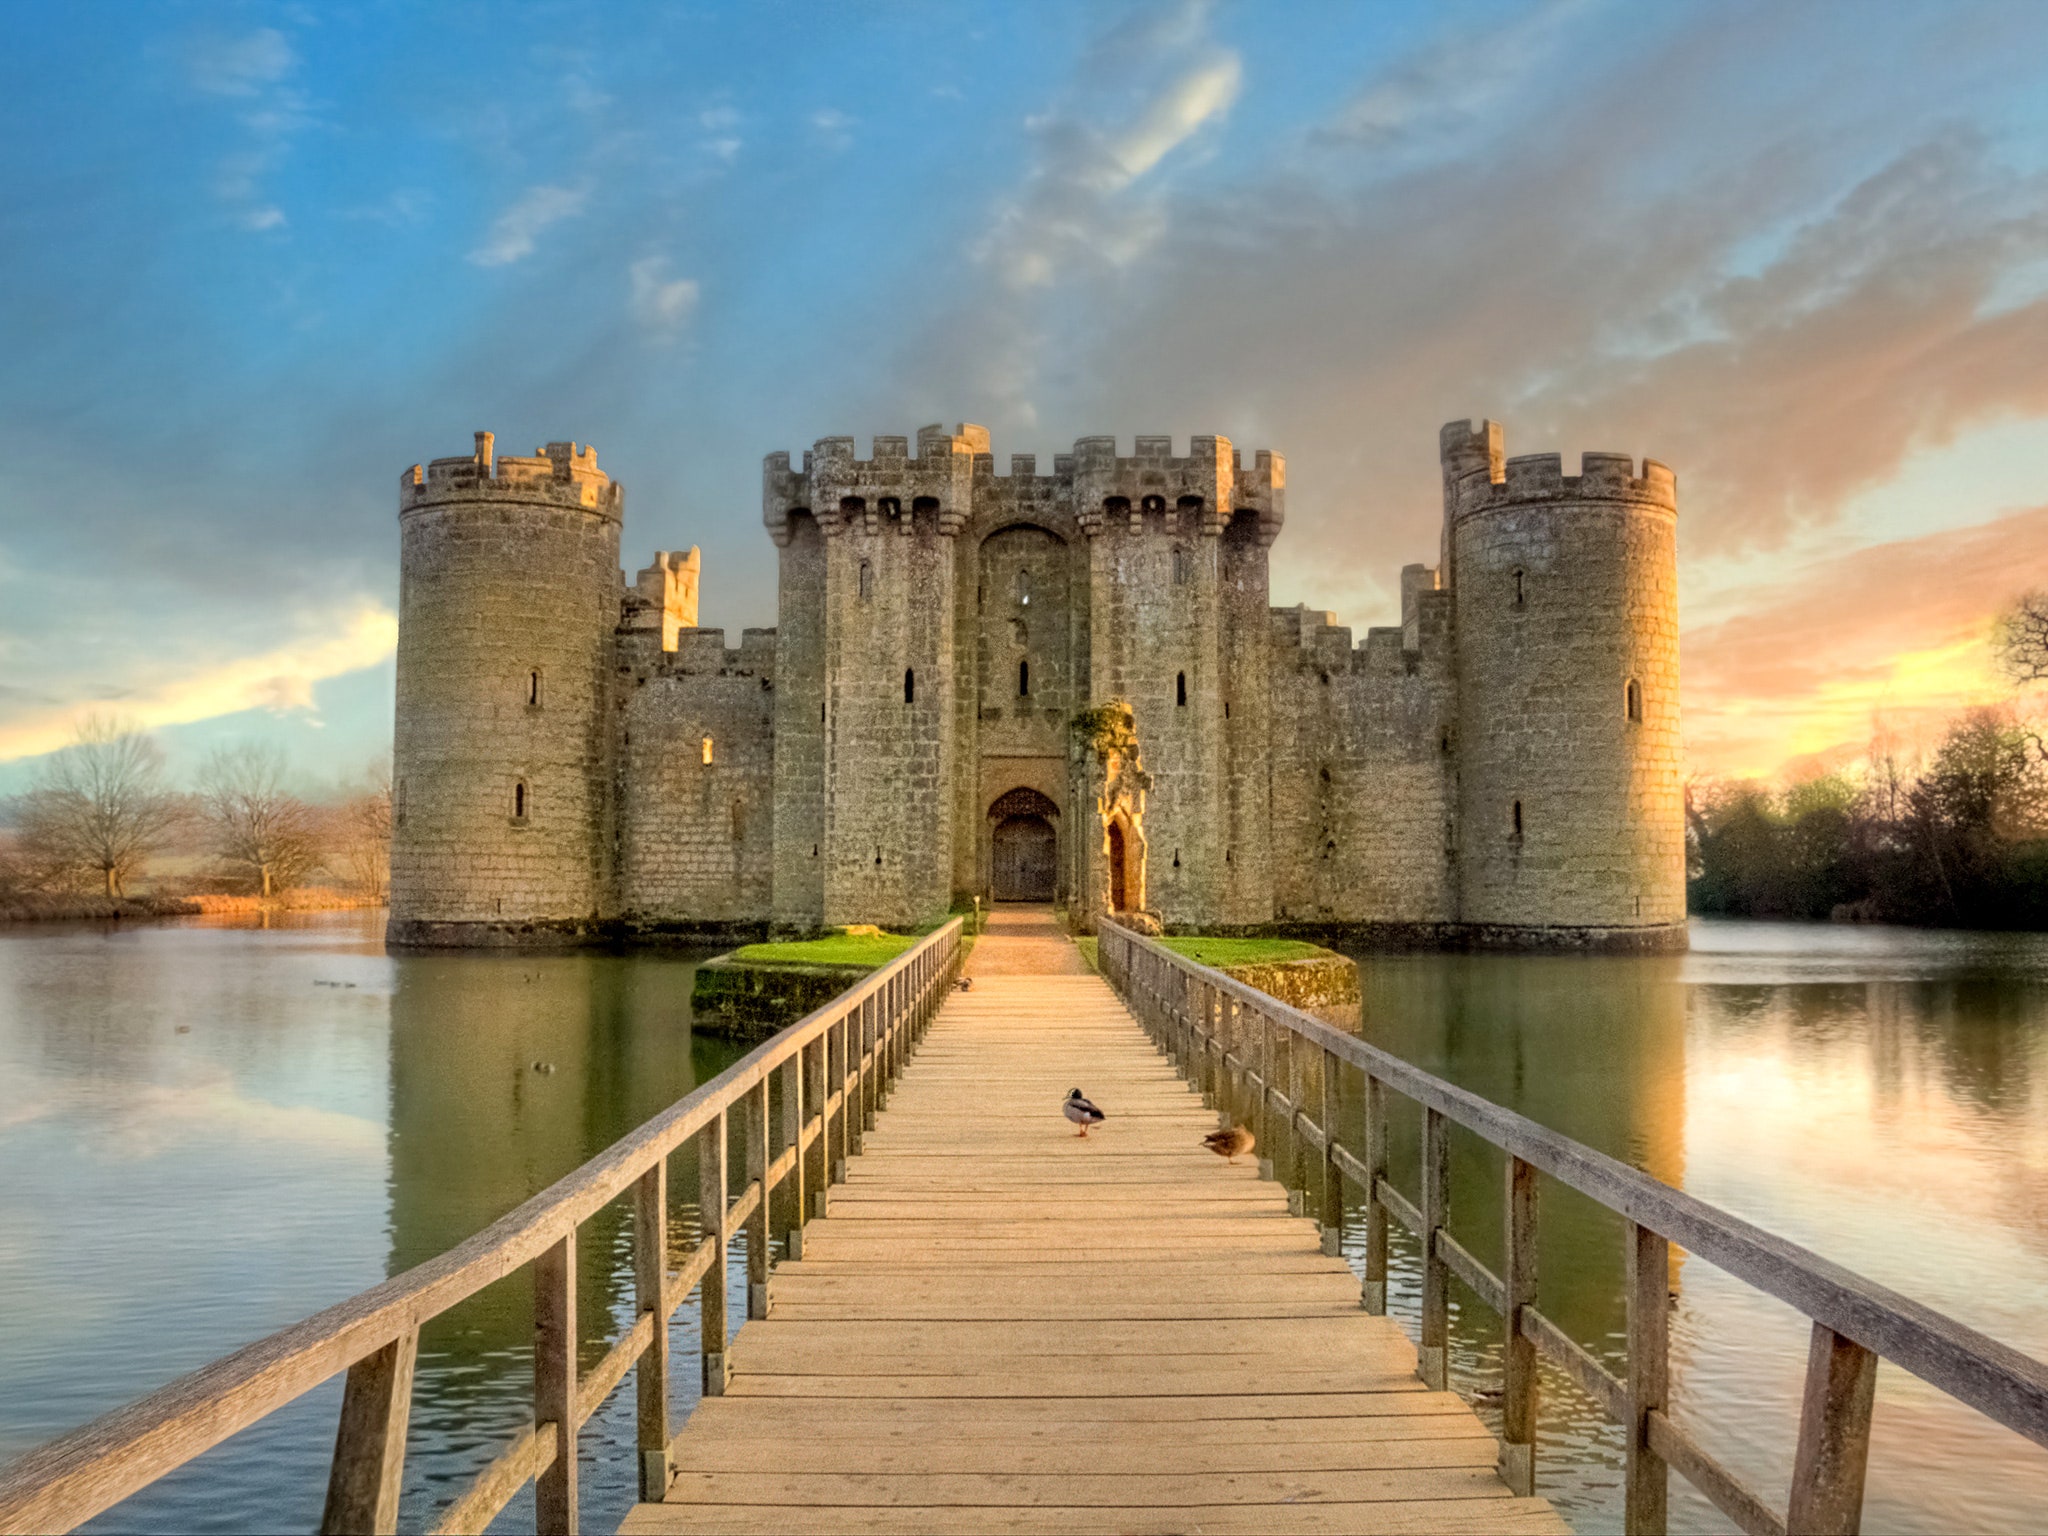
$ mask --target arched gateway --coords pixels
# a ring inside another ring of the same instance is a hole
[[[1057,889],[1057,806],[1050,798],[1030,788],[1015,788],[997,799],[990,808],[991,840],[991,895],[998,902],[1053,902]]]

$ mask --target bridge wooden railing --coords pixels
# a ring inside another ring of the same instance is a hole
[[[1446,1387],[1449,1279],[1455,1275],[1504,1322],[1501,1476],[1520,1495],[1533,1492],[1537,1357],[1547,1359],[1587,1393],[1625,1432],[1625,1526],[1631,1534],[1664,1532],[1669,1471],[1675,1469],[1750,1536],[1830,1536],[1859,1530],[1878,1360],[1886,1358],[2000,1424],[2048,1447],[2048,1365],[1609,1157],[1464,1090],[1117,924],[1099,925],[1100,969],[1148,1031],[1222,1113],[1248,1125],[1299,1202],[1318,1197],[1326,1251],[1337,1252],[1346,1182],[1363,1196],[1367,1223],[1362,1303],[1376,1314],[1387,1310],[1389,1216],[1412,1232],[1422,1248],[1419,1366],[1427,1386]],[[1813,1324],[1788,1506],[1783,1515],[1668,1416],[1668,1259],[1672,1244],[1801,1311]],[[1554,1178],[1624,1218],[1626,1376],[1617,1376],[1535,1307],[1538,1174]],[[1505,1274],[1491,1271],[1450,1233],[1447,1127],[1455,1123],[1506,1153]],[[1419,1199],[1412,1201],[1388,1180],[1388,1091],[1418,1104],[1422,1119]],[[1363,1146],[1345,1147],[1337,1135],[1345,1069],[1363,1081]],[[1320,1102],[1302,1102],[1313,1079]]]
[[[456,1248],[241,1350],[33,1451],[0,1473],[0,1533],[64,1531],[84,1522],[346,1369],[346,1379],[322,1525],[324,1532],[394,1532],[420,1325],[523,1266],[533,1266],[534,1419],[430,1527],[435,1532],[480,1532],[527,1482],[536,1481],[537,1529],[550,1534],[577,1530],[577,1432],[636,1366],[641,1498],[661,1499],[669,1481],[669,1320],[701,1285],[703,1394],[722,1395],[727,1382],[727,1246],[736,1228],[746,1229],[747,1316],[766,1315],[772,1193],[787,1184],[788,1252],[800,1257],[804,1223],[825,1201],[959,967],[961,924],[956,918],[871,977],[787,1029],[629,1135]],[[633,1204],[637,1317],[596,1366],[578,1377],[575,1256],[580,1225],[630,1191]],[[668,1269],[668,1158],[696,1140],[703,1236],[678,1270]],[[769,1082],[780,1073],[781,1152],[773,1153]],[[728,1158],[737,1133],[745,1184],[729,1198]]]

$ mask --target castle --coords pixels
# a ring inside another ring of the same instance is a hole
[[[1652,949],[1685,945],[1673,473],[1657,462],[1589,452],[1573,477],[1554,453],[1505,459],[1502,428],[1490,421],[1442,429],[1443,532],[1439,563],[1401,571],[1402,623],[1353,638],[1325,613],[1269,606],[1268,551],[1284,525],[1284,459],[1199,436],[1178,456],[1168,437],[1082,438],[1045,473],[1025,454],[999,474],[983,427],[876,437],[866,460],[847,436],[765,460],[763,514],[780,559],[778,626],[741,635],[696,628],[699,553],[662,554],[629,585],[618,567],[623,495],[587,446],[553,442],[532,458],[497,457],[487,432],[470,455],[413,467],[401,481],[402,560],[390,941],[400,944],[484,944],[623,934],[727,935],[931,921],[967,899],[1058,901],[1079,929],[1107,910],[1147,914],[1172,929],[1315,932],[1366,941]]]

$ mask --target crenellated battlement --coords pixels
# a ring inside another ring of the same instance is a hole
[[[771,686],[774,672],[776,630],[772,628],[744,628],[738,648],[727,648],[725,630],[709,628],[686,628],[678,632],[674,648],[663,660],[662,675],[681,677],[729,676],[758,677]]]
[[[1259,541],[1270,546],[1284,524],[1285,459],[1271,450],[1257,450],[1250,468],[1225,436],[1196,435],[1179,456],[1167,435],[1139,435],[1125,456],[1112,436],[1081,437],[1071,453],[1053,455],[1051,474],[1040,474],[1037,454],[1011,454],[1007,474],[999,473],[986,428],[933,424],[908,437],[877,434],[868,457],[860,458],[855,437],[838,435],[817,439],[797,467],[787,450],[763,458],[763,522],[779,547],[789,544],[794,516],[809,512],[823,531],[914,532],[913,508],[933,510],[939,534],[957,534],[977,509],[1049,497],[1067,501],[1082,530],[1092,536],[1111,528],[1139,532],[1149,525],[1219,536],[1240,514],[1251,514]]]
[[[599,469],[594,446],[555,441],[537,449],[533,457],[494,456],[495,434],[481,430],[475,434],[475,449],[470,456],[435,459],[424,466],[414,464],[401,478],[401,516],[414,509],[459,502],[514,501],[573,507],[617,521],[623,519],[623,488]]]
[[[1504,457],[1504,433],[1499,423],[1489,420],[1475,425],[1469,421],[1447,423],[1440,432],[1440,456],[1444,474],[1446,513],[1452,519],[1520,506],[1601,501],[1626,502],[1676,513],[1676,477],[1668,467],[1653,459],[1643,459],[1640,475],[1631,455],[1589,451],[1582,454],[1579,475],[1566,476],[1561,455],[1554,452]]]

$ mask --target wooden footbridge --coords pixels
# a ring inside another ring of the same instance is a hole
[[[1680,1472],[1746,1532],[1858,1530],[1877,1361],[1887,1358],[2035,1441],[2048,1445],[2048,1366],[1113,925],[1102,928],[1097,977],[1045,914],[1005,913],[976,946],[964,980],[957,921],[460,1247],[36,1450],[0,1474],[0,1533],[70,1529],[345,1369],[323,1530],[394,1531],[419,1325],[524,1265],[534,1279],[534,1420],[428,1528],[479,1532],[531,1481],[541,1531],[577,1529],[579,1430],[630,1373],[637,1384],[641,1498],[623,1532],[1558,1531],[1569,1528],[1536,1492],[1539,1356],[1565,1372],[1625,1428],[1627,1528],[1662,1532],[1669,1472]],[[1782,1507],[1742,1482],[1667,1413],[1666,1284],[1672,1242],[1813,1318],[1807,1387],[1788,1501]],[[1541,1313],[1534,1259],[1540,1181],[1563,1182],[1623,1215],[1630,1306],[1626,1373],[1617,1376]],[[575,1273],[579,1227],[615,1199],[633,1207],[638,1316],[592,1368],[579,1371]],[[1490,1270],[1451,1234],[1447,1149],[1452,1124],[1500,1149],[1507,1192],[1503,1272]],[[1444,1386],[1452,1278],[1503,1320],[1500,1437]],[[1420,1338],[1414,1345],[1386,1313],[1390,1219],[1421,1241]],[[671,1423],[671,1323],[692,1294],[700,1304],[702,1399],[683,1424]],[[1388,1096],[1422,1106],[1421,1184],[1413,1200],[1387,1178]],[[671,1265],[669,1164],[694,1147],[700,1235]],[[1225,1165],[1199,1146],[1219,1114],[1256,1132],[1260,1159]],[[1112,1116],[1094,1136],[1073,1136],[1057,1105],[1078,1084]],[[733,1336],[727,1246],[745,1231],[745,1325]],[[1336,1253],[1347,1207],[1366,1235],[1362,1278]],[[770,1273],[776,1232],[788,1257]]]

